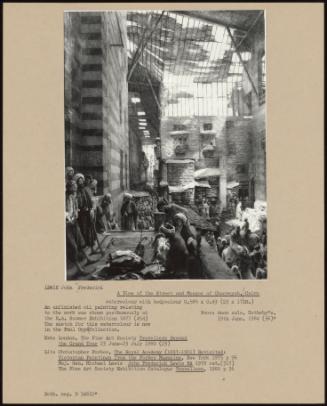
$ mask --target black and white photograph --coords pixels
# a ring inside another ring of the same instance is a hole
[[[206,10],[64,11],[64,108],[65,140],[65,208],[66,280],[136,280],[219,279],[224,280],[267,279],[267,203],[266,170],[266,84],[265,10]]]

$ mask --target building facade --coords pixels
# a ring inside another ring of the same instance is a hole
[[[114,204],[114,210],[118,211],[122,198],[122,193],[129,185],[129,150],[127,73],[128,65],[126,49],[127,45],[126,16],[124,12],[110,13],[82,12],[66,12],[65,17],[65,135],[66,166],[72,166],[76,172],[92,175],[98,182],[98,195],[111,192]]]
[[[161,134],[163,170],[162,175],[162,185],[167,184],[173,200],[183,201],[179,193],[193,182],[193,192],[189,192],[191,200],[195,202],[201,197],[216,198],[224,208],[227,204],[228,184],[238,185],[239,197],[247,198],[251,207],[256,200],[266,200],[266,129],[265,82],[265,34],[264,19],[260,19],[247,36],[240,54],[242,61],[234,52],[233,56],[226,52],[224,58],[230,58],[230,70],[223,73],[217,83],[206,83],[190,84],[181,91],[174,91],[173,86],[163,88],[161,99],[163,114],[161,118]],[[232,65],[238,59],[237,69],[233,72]],[[232,82],[236,70],[240,79]],[[208,182],[197,186],[197,180]],[[203,111],[210,112],[205,115]]]

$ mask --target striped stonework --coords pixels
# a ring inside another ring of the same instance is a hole
[[[66,166],[72,166],[76,171],[92,175],[98,180],[98,195],[108,192],[112,193],[114,208],[118,215],[123,191],[129,187],[128,95],[127,84],[126,17],[124,12],[113,13],[105,12],[65,13],[65,132]],[[122,150],[123,163],[120,158]]]

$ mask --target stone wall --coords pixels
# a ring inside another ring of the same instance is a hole
[[[122,193],[129,185],[129,169],[128,102],[128,95],[126,78],[127,72],[127,57],[126,46],[127,42],[126,23],[126,16],[124,12],[108,13],[89,12],[85,13],[75,13],[66,12],[65,17],[65,124],[66,166],[72,166],[77,171],[94,176],[98,182],[98,194],[110,192],[113,198],[114,210],[118,211],[122,197]]]
[[[167,167],[167,178],[169,186],[183,186],[193,181],[194,179],[194,162],[187,161],[178,163],[172,163],[168,160]]]
[[[163,116],[161,119],[162,159],[175,158],[188,158],[198,160],[203,158],[201,151],[204,145],[210,141],[200,134],[203,130],[204,123],[211,123],[215,135],[211,139],[214,145],[217,145],[219,139],[223,137],[225,119],[220,117],[215,117],[211,116],[205,117],[201,116],[199,117],[195,116],[185,117],[167,117]],[[175,148],[178,143],[178,135],[175,136],[170,133],[174,131],[174,125],[184,125],[188,134],[186,142],[188,147],[184,156],[177,156],[175,152]]]
[[[161,122],[162,158],[167,161],[167,159],[194,159],[194,169],[211,168],[220,168],[221,174],[219,180],[220,202],[224,208],[226,205],[226,161],[224,156],[225,150],[225,117],[217,116],[201,116],[179,117],[167,117],[163,116]],[[194,179],[194,175],[184,169],[172,169],[174,166],[167,164],[167,178],[168,184],[172,186],[189,183]],[[187,149],[185,154],[181,156],[175,154],[175,148],[178,142],[178,135],[170,135],[174,130],[174,125],[184,125],[188,134],[186,142],[187,144]],[[205,157],[202,152],[203,147],[211,143],[214,147],[213,155],[210,157]],[[212,129],[208,131],[205,124],[212,124]],[[182,168],[184,165],[178,165]]]
[[[252,155],[252,147],[251,124],[252,119],[246,119],[239,117],[228,118],[226,125],[226,137],[225,154],[226,158],[227,180],[228,182],[233,181],[248,181],[249,165]]]
[[[65,125],[65,158],[66,166],[74,166],[75,172],[80,165],[80,149],[82,145],[81,126],[82,122],[81,105],[82,78],[81,61],[81,49],[85,47],[85,40],[80,35],[80,17],[79,13],[65,13],[65,22],[64,26],[65,34],[65,41],[64,45],[65,51],[64,74],[65,74],[64,87],[65,91],[64,95]]]

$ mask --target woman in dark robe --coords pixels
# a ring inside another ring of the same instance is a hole
[[[204,276],[202,270],[201,262],[199,261],[198,244],[197,238],[191,229],[191,227],[187,218],[184,213],[178,213],[174,216],[173,223],[177,231],[178,230],[186,245],[188,251],[187,266],[188,277],[191,279],[202,279]]]
[[[87,190],[84,185],[85,176],[79,173],[74,176],[74,178],[77,184],[77,194],[76,194],[78,205],[78,223],[86,244],[87,246],[91,248],[91,252],[95,254],[94,245],[96,238],[94,220],[94,204],[91,196]]]
[[[170,247],[167,254],[165,266],[166,267],[166,271],[172,278],[177,279],[186,279],[189,277],[188,272],[188,258],[189,254],[184,240],[179,231],[177,231],[173,225],[167,223],[160,227],[159,231],[168,239]]]
[[[100,200],[98,205],[96,209],[96,229],[98,233],[108,232],[113,229],[113,214],[112,207],[111,194],[107,192]]]
[[[121,209],[122,223],[122,229],[125,230],[131,231],[135,231],[137,227],[137,221],[138,213],[135,202],[133,201],[133,197],[130,193],[125,193],[124,199],[123,202]]]

